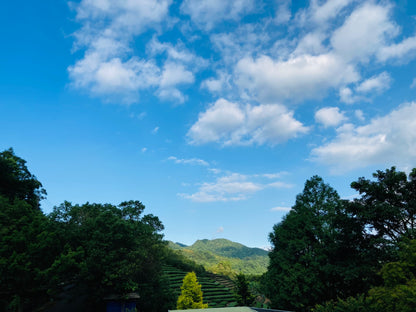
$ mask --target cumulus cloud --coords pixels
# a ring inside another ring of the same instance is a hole
[[[349,17],[345,21],[343,25],[334,32],[331,38],[331,44],[336,54],[340,56],[346,61],[356,61],[367,62],[371,56],[377,53],[381,48],[385,46],[389,38],[395,36],[399,31],[397,26],[389,19],[390,7],[367,2],[353,11]]]
[[[341,123],[347,119],[344,114],[344,113],[340,111],[338,107],[325,107],[315,112],[315,119],[317,122],[322,124],[325,128],[328,127],[333,127],[337,126]]]
[[[305,55],[298,56],[285,61],[274,60],[267,56],[262,56],[257,59],[249,58],[245,58],[238,62],[236,67],[237,83],[242,89],[246,90],[254,97],[261,101],[267,102],[271,101],[292,99],[301,100],[312,98],[320,98],[328,89],[355,82],[359,79],[359,75],[355,68],[345,62],[334,54],[330,53],[315,56]]]
[[[238,201],[247,199],[251,195],[267,188],[290,188],[294,185],[279,181],[275,181],[271,183],[265,182],[263,175],[259,174],[251,175],[247,175],[236,173],[229,173],[220,177],[219,177],[213,182],[205,182],[200,185],[195,193],[191,194],[184,194],[186,193],[177,194],[181,197],[197,202]]]
[[[184,0],[181,6],[181,11],[186,14],[190,15],[193,22],[203,29],[209,30],[215,26],[215,24],[224,20],[239,20],[243,16],[252,10],[253,10],[255,2],[252,0],[237,0],[233,1],[211,0],[202,0],[198,1],[190,0]]]
[[[200,144],[212,142],[222,143],[224,145],[235,145],[268,144],[273,145],[284,142],[307,132],[308,128],[298,121],[293,116],[293,112],[287,110],[284,106],[276,104],[262,105],[255,106],[247,105],[243,106],[223,99],[219,99],[204,112],[200,114],[198,120],[190,129],[187,134],[192,144]]]
[[[180,85],[194,83],[194,72],[207,65],[203,58],[195,56],[181,44],[161,43],[153,38],[149,43],[148,51],[150,57],[136,55],[133,46],[134,39],[151,29],[158,29],[167,19],[171,0],[145,0],[117,1],[83,0],[78,4],[74,6],[77,13],[76,20],[83,26],[74,34],[75,40],[74,49],[85,49],[84,56],[67,68],[74,87],[88,90],[92,94],[106,98],[116,96],[129,103],[138,101],[139,91],[146,89],[153,89],[156,95],[163,99],[171,100],[175,99],[180,102],[184,102],[187,98],[179,89]],[[156,61],[155,56],[165,53],[165,62]]]
[[[353,169],[376,164],[406,166],[412,165],[416,160],[416,150],[414,147],[416,143],[416,103],[412,102],[403,105],[386,116],[372,119],[367,125],[357,127],[351,124],[346,124],[338,129],[336,138],[325,144],[312,150],[312,158],[316,161],[323,163],[330,166],[334,172],[342,172]]]

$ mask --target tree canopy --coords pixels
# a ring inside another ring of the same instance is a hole
[[[273,248],[269,255],[270,261],[268,271],[265,275],[264,282],[266,295],[271,299],[273,308],[295,309],[301,311],[309,309],[318,303],[339,297],[343,298],[368,289],[376,277],[376,271],[371,254],[372,249],[369,242],[364,234],[364,224],[352,217],[347,208],[349,203],[340,199],[338,193],[317,175],[306,181],[304,189],[296,198],[296,202],[292,209],[279,224],[275,225],[269,237]]]
[[[0,194],[11,201],[16,199],[23,200],[33,207],[39,209],[39,204],[46,194],[46,191],[42,188],[42,184],[38,181],[34,175],[30,173],[26,165],[26,161],[15,155],[13,149],[11,148],[0,153]]]
[[[100,305],[108,294],[124,295],[129,292],[137,291],[140,295],[140,307],[148,311],[166,311],[171,295],[163,283],[162,268],[166,255],[166,244],[161,233],[164,227],[161,221],[155,216],[150,214],[144,215],[145,206],[139,201],[126,201],[119,205],[87,203],[82,205],[74,205],[69,202],[65,202],[54,208],[53,212],[46,217],[40,209],[39,203],[46,193],[43,189],[42,185],[28,169],[25,161],[14,154],[13,150],[9,149],[0,154],[0,311],[19,311],[34,310],[47,302],[53,302],[57,295],[73,288],[70,296],[76,296],[81,292],[90,306],[84,306],[85,310],[103,310]]]

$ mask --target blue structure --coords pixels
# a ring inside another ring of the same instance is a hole
[[[130,293],[123,296],[113,295],[110,296],[105,298],[106,302],[106,311],[109,312],[135,312],[137,307],[136,305],[137,301],[140,297],[137,293]]]

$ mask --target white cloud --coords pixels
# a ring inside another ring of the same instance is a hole
[[[274,21],[278,24],[282,24],[286,23],[290,20],[291,16],[291,0],[276,0],[277,5],[276,14]]]
[[[285,207],[280,206],[272,208],[271,207],[270,211],[275,212],[289,212],[291,209],[291,207]]]
[[[171,156],[167,159],[173,161],[177,164],[187,164],[194,165],[209,166],[209,163],[201,159],[194,158],[186,159],[180,159],[174,156]]]
[[[325,107],[315,112],[315,120],[320,123],[326,128],[327,127],[333,127],[337,126],[344,121],[347,120],[347,119],[342,111],[341,113],[338,107]]]
[[[372,92],[381,92],[389,88],[390,87],[391,79],[390,75],[386,72],[384,72],[376,76],[374,76],[364,81],[359,85],[356,87],[356,91],[359,92],[365,93]]]
[[[178,195],[184,198],[197,202],[234,201],[245,200],[251,195],[267,188],[290,188],[294,185],[279,181],[276,181],[269,183],[263,179],[270,179],[271,177],[266,178],[264,174],[247,175],[236,173],[229,173],[220,177],[219,177],[213,182],[205,182],[201,184],[196,192],[192,194],[186,194],[182,193]]]
[[[334,0],[330,1],[326,1],[320,6],[317,1],[312,1],[311,6],[311,17],[314,22],[320,24],[324,24],[329,20],[335,18],[341,11],[343,9],[348,5],[357,0]]]
[[[175,86],[179,84],[194,83],[194,77],[193,73],[185,69],[183,65],[179,64],[171,63],[166,63],[164,67],[160,82],[160,87],[163,88]]]
[[[161,42],[154,36],[151,41],[147,45],[147,49],[152,56],[159,55],[166,53],[168,61],[174,63],[178,63],[190,65],[194,67],[201,68],[208,66],[208,61],[201,57],[196,55],[189,51],[183,43],[179,41],[176,45],[174,45],[168,42]]]
[[[190,15],[193,22],[203,29],[209,30],[215,26],[215,24],[224,20],[239,20],[244,15],[251,11],[254,7],[255,2],[252,0],[236,0],[232,1],[214,0],[201,0],[197,1],[191,0],[184,0],[181,6],[181,11],[186,14]]]
[[[312,150],[312,156],[314,160],[325,164],[331,167],[334,172],[342,172],[357,168],[378,164],[404,166],[410,166],[414,164],[416,159],[416,117],[416,101],[403,105],[386,116],[372,119],[370,123],[364,126],[355,127],[351,124],[344,125],[338,129],[337,137],[323,146],[318,147]]]
[[[219,99],[210,107],[204,112],[200,114],[197,122],[192,126],[188,132],[188,136],[192,144],[202,144],[212,142],[221,143],[225,145],[235,145],[268,144],[273,145],[284,142],[307,132],[308,128],[302,125],[302,123],[293,118],[293,112],[289,111],[282,105],[275,104],[252,106],[248,105],[242,106],[224,99]]]
[[[344,87],[339,90],[340,101],[348,104],[351,104],[361,99],[360,98],[360,97],[353,94],[353,92],[350,88],[346,87]]]
[[[241,88],[248,91],[252,96],[257,98],[261,101],[268,102],[289,99],[295,99],[300,100],[323,97],[324,93],[329,89],[357,81],[359,76],[354,67],[346,63],[334,54],[329,53],[316,56],[306,55],[298,56],[285,61],[276,61],[267,56],[263,56],[257,59],[245,58],[238,62],[236,67],[237,83]]]
[[[265,26],[261,23],[255,23],[253,24],[244,24],[240,25],[232,32],[215,33],[210,36],[210,40],[213,46],[213,48],[221,53],[221,62],[233,67],[241,58],[252,56],[255,51],[261,51],[266,44],[271,41],[271,34],[265,30]]]
[[[134,0],[124,1],[84,0],[76,6],[77,14],[76,18],[83,27],[75,33],[75,48],[85,48],[84,57],[68,68],[73,87],[86,89],[94,95],[105,96],[119,95],[126,102],[137,102],[138,91],[150,88],[155,89],[156,95],[163,99],[174,100],[181,102],[186,101],[186,96],[178,89],[178,85],[191,84],[195,80],[193,72],[187,68],[192,66],[192,70],[198,70],[207,64],[202,58],[193,55],[181,44],[174,46],[170,43],[163,44],[155,39],[151,40],[148,47],[149,52],[154,55],[166,52],[166,60],[161,69],[156,61],[152,59],[140,59],[134,55],[134,50],[131,46],[135,38],[151,28],[157,28],[166,21],[171,0]]]
[[[157,85],[158,82],[159,70],[151,61],[138,60],[134,58],[124,62],[118,58],[114,58],[107,60],[103,59],[100,53],[86,53],[84,59],[77,61],[74,66],[69,66],[68,70],[74,86],[80,88],[85,88],[89,89],[95,94],[101,95],[106,94],[130,94],[135,91]]]
[[[365,117],[363,111],[358,109],[359,110],[355,110],[355,112],[354,112],[357,119],[361,120],[359,121],[364,121],[365,119]]]
[[[414,78],[411,85],[410,84],[410,88],[416,88],[416,78]]]
[[[278,181],[271,183],[267,185],[268,187],[277,188],[293,188],[294,186],[295,185],[279,181]]]
[[[152,134],[157,134],[159,130],[159,127],[157,126],[152,130]]]
[[[413,58],[416,54],[416,36],[410,37],[405,39],[401,42],[397,44],[393,44],[389,46],[385,46],[378,51],[377,56],[380,61],[385,61],[389,59],[399,59],[406,62]]]
[[[328,48],[324,46],[323,42],[326,38],[325,34],[321,32],[310,32],[300,39],[294,51],[291,55],[293,56],[312,55],[316,55],[323,54],[327,52]]]
[[[191,194],[179,194],[180,196],[191,200],[197,202],[231,201],[235,201],[242,200],[246,199],[249,194],[252,194],[262,189],[262,186],[253,182],[247,180],[247,176],[235,173],[229,175],[218,178],[215,182],[211,183],[203,183],[199,188],[198,192]]]
[[[217,79],[213,78],[209,78],[205,80],[201,83],[201,88],[205,88],[209,90],[210,92],[214,93],[218,93],[222,92],[226,90],[230,90],[231,88],[231,75],[227,74],[226,72],[220,71],[221,72],[217,72]]]
[[[358,84],[354,87],[354,91],[348,87],[344,87],[340,89],[340,100],[345,103],[350,104],[360,101],[370,101],[370,98],[375,96],[390,88],[391,80],[392,80],[390,76],[387,72],[383,72],[378,75],[373,76],[365,80]]]
[[[390,6],[385,6],[379,5],[369,2],[367,2],[352,12],[341,27],[335,30],[331,38],[331,44],[336,54],[340,56],[346,61],[367,62],[371,56],[378,52],[386,43],[389,38],[398,34],[398,28],[389,18],[390,10]]]

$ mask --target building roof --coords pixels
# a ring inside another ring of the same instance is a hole
[[[209,312],[292,312],[294,311],[275,310],[271,309],[253,308],[243,306],[241,307],[235,307],[215,308],[211,308],[203,309],[204,311]],[[202,312],[201,309],[189,309],[185,311],[188,312]],[[185,310],[169,310],[169,312],[182,312]]]

